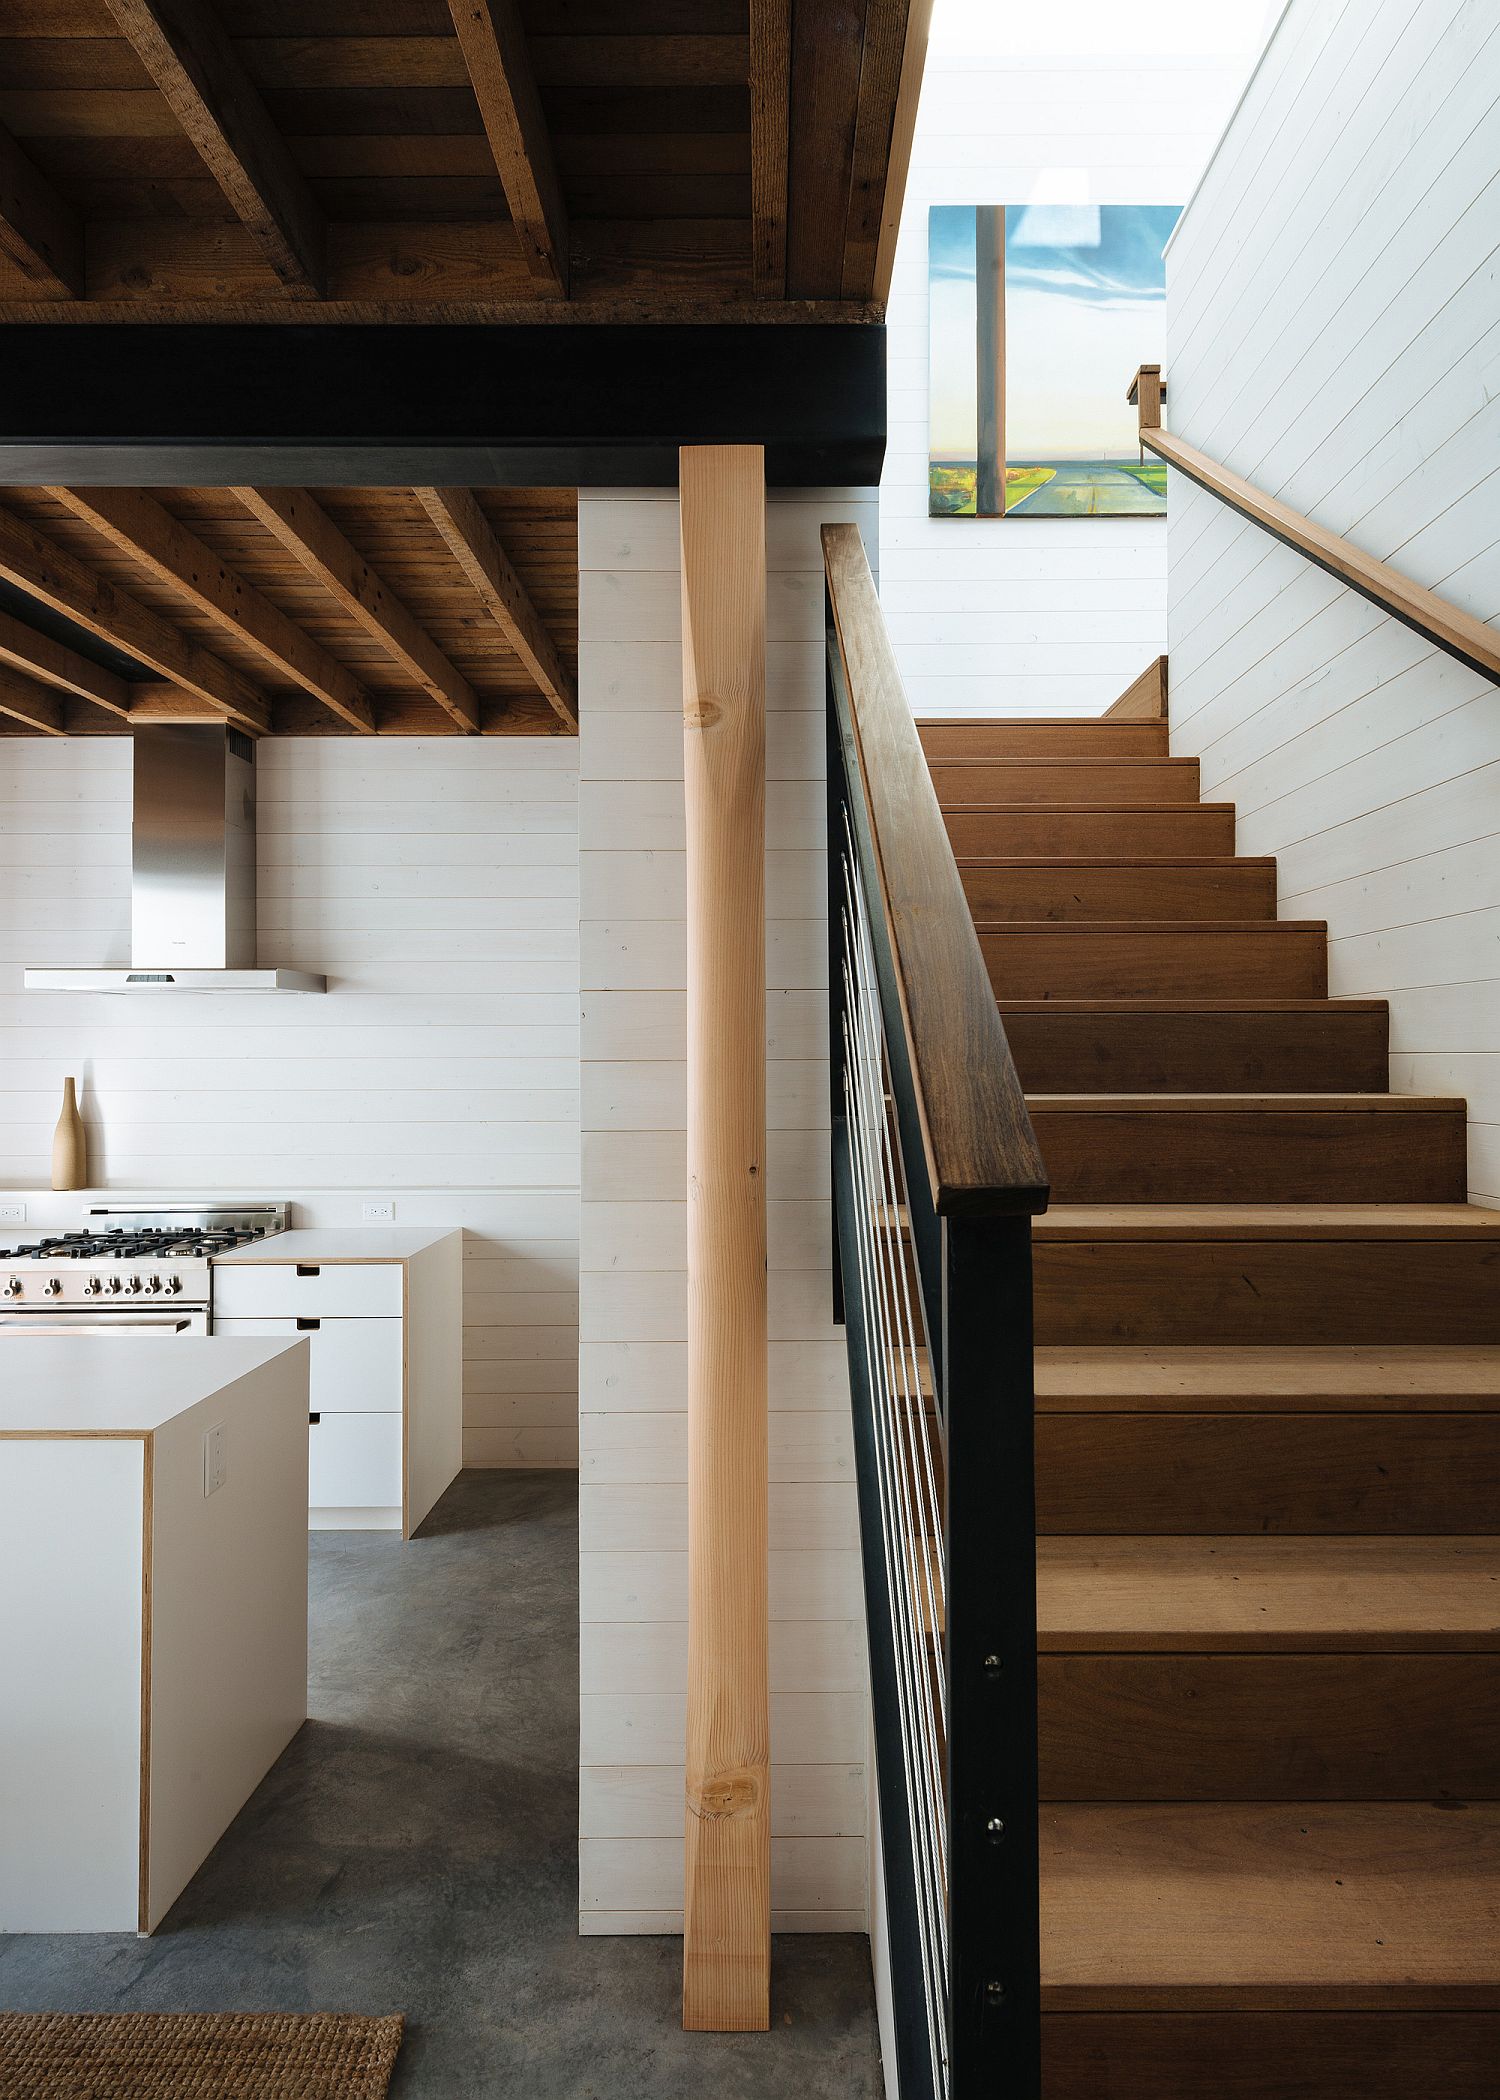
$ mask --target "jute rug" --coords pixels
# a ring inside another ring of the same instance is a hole
[[[384,2100],[402,2036],[403,2018],[329,2014],[73,2014],[0,2012],[0,2100]]]

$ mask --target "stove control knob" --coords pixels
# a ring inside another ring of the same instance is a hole
[[[19,1298],[23,1293],[23,1285],[19,1277],[11,1275],[4,1286],[2,1295],[6,1298]]]
[[[143,1288],[142,1281],[139,1276],[131,1276],[126,1283],[125,1288],[128,1294],[140,1294]]]
[[[60,1279],[54,1276],[48,1279],[43,1288],[45,1295],[55,1297],[61,1294],[62,1286]]]
[[[102,1288],[101,1279],[97,1276],[91,1276],[84,1285],[84,1295],[93,1296],[101,1294]]]
[[[118,1294],[122,1288],[122,1279],[117,1275],[111,1275],[105,1281],[105,1291],[110,1294]]]
[[[182,1288],[180,1278],[175,1275],[171,1275],[166,1278],[164,1287],[167,1294],[179,1294]]]
[[[159,1294],[162,1290],[162,1281],[159,1275],[152,1275],[145,1281],[145,1289],[148,1294]]]

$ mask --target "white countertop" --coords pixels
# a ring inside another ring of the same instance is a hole
[[[306,1341],[231,1337],[118,1335],[26,1336],[7,1333],[0,1340],[0,1436],[143,1436],[291,1349],[307,1350]]]
[[[456,1235],[458,1228],[409,1228],[353,1225],[290,1229],[213,1257],[213,1266],[282,1263],[328,1263],[373,1261],[405,1261]]]

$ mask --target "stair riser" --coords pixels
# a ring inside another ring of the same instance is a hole
[[[940,805],[947,807],[980,804],[1070,805],[1091,803],[1113,806],[1198,803],[1199,771],[1196,759],[1154,759],[1117,763],[1104,759],[1053,763],[1043,759],[1032,762],[998,759],[993,761],[933,763],[929,768]]]
[[[1036,1425],[1037,1529],[1043,1535],[1140,1535],[1489,1534],[1500,1532],[1500,1412],[1428,1413],[1240,1413],[1039,1414]]]
[[[1302,2009],[1283,2011],[1048,2012],[1042,2017],[1042,2100],[1494,2100],[1500,2049],[1500,2011],[1347,2012]]]
[[[1118,758],[1168,756],[1167,724],[1160,722],[1062,722],[1031,720],[968,722],[930,722],[917,724],[922,748],[930,761],[1052,756]]]
[[[1467,1131],[1463,1110],[1191,1112],[1143,1109],[1084,1113],[1056,1110],[1034,1101],[1031,1113],[1056,1202],[1463,1202],[1467,1192]]]
[[[1140,918],[1154,920],[1270,920],[1276,916],[1276,877],[1274,861],[1216,860],[1205,866],[1178,866],[1146,860],[1129,866],[1100,869],[1078,866],[986,869],[964,866],[960,871],[970,908],[977,919],[1086,921]]]
[[[1013,807],[945,811],[944,819],[955,854],[1006,856],[1232,856],[1234,852],[1234,812],[1229,806],[1185,807],[1178,809],[1020,809]]]
[[[1242,998],[1323,998],[1327,989],[1326,934],[1322,927],[1271,924],[1262,929],[1101,932],[1096,930],[1023,932],[1003,929],[981,932],[980,943],[997,998],[1025,999]]]
[[[1500,1248],[1458,1240],[1060,1241],[1039,1238],[1034,1247],[1036,1338],[1038,1345],[1136,1345],[1311,1346],[1323,1344],[1500,1344]]]
[[[1493,1799],[1500,1791],[1500,1655],[1185,1655],[1042,1656],[1039,1667],[1040,1798],[1057,1801]]]
[[[1335,1007],[1309,1013],[1275,1010],[1195,1013],[1020,1011],[1001,1001],[1002,1021],[1023,1086],[1033,1092],[1253,1092],[1380,1091],[1388,1085],[1387,1012]]]

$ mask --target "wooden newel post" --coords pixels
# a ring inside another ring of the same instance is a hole
[[[976,208],[976,516],[1003,517],[1006,509],[1005,206]]]
[[[694,2030],[755,2031],[769,2026],[770,1880],[767,1545],[767,1297],[766,1285],[764,816],[765,792],[765,495],[761,447],[685,447],[680,454],[684,691],[687,931],[687,1155],[689,1590],[683,2025]]]
[[[1141,433],[1161,428],[1163,403],[1166,389],[1159,363],[1139,366],[1127,392],[1127,402],[1138,406],[1138,428]]]

